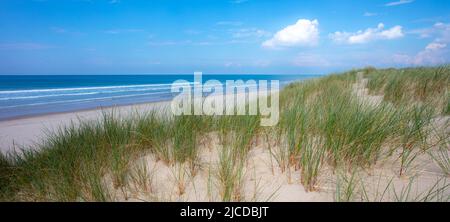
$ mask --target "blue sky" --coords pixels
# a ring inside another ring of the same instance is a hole
[[[369,0],[365,1],[335,0],[291,0],[234,0],[214,1],[131,0],[0,0],[0,74],[118,74],[191,73],[198,70],[208,73],[219,73],[256,74],[260,73],[303,74],[326,73],[370,65],[381,67],[396,67],[444,64],[450,62],[450,4],[445,0]]]

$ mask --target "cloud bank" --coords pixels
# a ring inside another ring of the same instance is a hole
[[[398,26],[398,25],[386,30],[383,28],[385,27],[383,23],[379,23],[376,28],[368,28],[362,32],[362,30],[353,33],[349,32],[342,32],[338,31],[329,35],[332,40],[338,43],[351,44],[362,44],[377,40],[387,40],[396,39],[400,38],[404,36],[402,29],[402,26]]]
[[[449,56],[450,54],[449,50],[447,47],[450,42],[450,24],[441,23],[437,23],[433,25],[433,27],[427,30],[427,34],[434,34],[435,38],[428,44],[426,46],[423,50],[419,52],[415,55],[409,56],[411,55],[398,54],[393,56],[394,62],[410,65],[433,65],[442,64],[448,62],[450,58]]]

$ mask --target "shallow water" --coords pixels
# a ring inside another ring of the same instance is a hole
[[[180,79],[188,81],[191,85],[194,81],[193,75],[0,75],[0,120],[10,119],[28,116],[39,115],[58,112],[65,112],[120,105],[124,105],[169,100],[175,96],[171,91],[171,87],[173,82]],[[293,81],[316,77],[318,75],[234,75],[203,75],[203,82],[213,79],[218,80],[224,84],[226,80],[279,80],[282,87]]]

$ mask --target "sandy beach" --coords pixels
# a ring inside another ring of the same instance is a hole
[[[143,114],[154,111],[162,115],[171,115],[170,106],[172,100],[163,101],[119,106],[105,107],[87,110],[48,114],[0,121],[0,152],[7,153],[15,150],[20,152],[20,149],[32,149],[39,146],[30,146],[46,138],[46,134],[53,132],[59,128],[73,124],[78,124],[79,122],[94,121],[98,121],[104,113],[113,113],[116,115],[123,117],[129,117],[134,114]],[[256,96],[257,92],[253,92],[247,95],[251,97]],[[245,96],[241,93],[236,94],[237,98]],[[272,90],[271,93],[279,93],[275,90]],[[216,99],[218,98],[213,96],[211,98]]]
[[[48,132],[53,132],[59,128],[71,124],[76,124],[82,121],[94,121],[100,119],[103,112],[113,112],[123,115],[128,115],[136,112],[139,113],[143,113],[155,110],[166,110],[170,105],[170,101],[161,101],[163,102],[158,102],[121,106],[101,108],[90,110],[79,111],[42,115],[9,120],[0,121],[0,152],[7,153],[15,150],[20,152],[20,149],[31,149],[38,146],[29,146],[42,141]]]

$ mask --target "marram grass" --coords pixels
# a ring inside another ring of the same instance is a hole
[[[315,191],[322,167],[329,166],[337,172],[341,169],[368,168],[374,165],[387,153],[400,161],[400,176],[406,172],[418,153],[427,153],[430,146],[427,140],[433,120],[450,114],[450,74],[448,66],[427,68],[381,69],[368,68],[290,84],[280,92],[280,124],[270,128],[260,128],[259,123],[260,116],[180,116],[171,118],[154,112],[136,114],[125,118],[113,113],[105,113],[99,121],[79,121],[48,134],[46,139],[32,147],[23,147],[23,153],[0,154],[0,200],[17,201],[114,201],[108,182],[109,177],[114,189],[122,189],[130,179],[146,189],[152,189],[143,176],[148,173],[146,168],[130,169],[131,163],[142,155],[151,153],[166,164],[172,166],[187,163],[192,176],[198,169],[199,141],[212,131],[218,133],[223,148],[219,153],[219,161],[215,175],[219,182],[221,201],[243,201],[242,187],[243,171],[247,155],[257,137],[266,137],[266,143],[276,143],[268,146],[282,172],[292,168],[300,171],[300,181],[307,191]],[[374,105],[358,99],[352,89],[361,74],[368,80],[367,86],[370,94],[383,96],[383,102]],[[352,175],[341,180],[335,200],[340,201],[349,201],[355,198],[356,178]],[[448,134],[439,152],[429,154],[448,173]],[[410,200],[407,190],[393,192],[398,201]],[[369,197],[359,199],[370,201]]]

